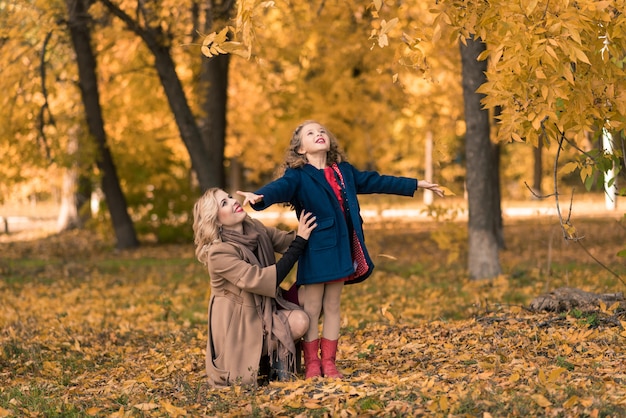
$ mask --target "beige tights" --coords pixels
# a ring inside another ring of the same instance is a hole
[[[323,323],[322,336],[327,339],[332,340],[337,340],[339,336],[340,326],[340,308],[341,294],[344,284],[343,282],[334,282],[301,286],[299,290],[299,298],[305,311],[309,317],[309,327],[307,332],[304,337],[305,341],[312,341],[319,338],[319,320],[323,312]]]

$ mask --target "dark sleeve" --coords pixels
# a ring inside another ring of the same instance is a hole
[[[308,241],[297,235],[287,250],[276,264],[276,286],[278,287],[288,274],[304,251]]]

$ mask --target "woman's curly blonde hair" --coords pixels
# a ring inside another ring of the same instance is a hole
[[[209,188],[196,202],[193,209],[193,224],[195,251],[196,258],[203,264],[207,266],[208,258],[207,252],[210,244],[216,241],[221,241],[220,232],[220,228],[217,217],[219,208],[217,199],[214,195],[222,189],[216,188]]]
[[[318,124],[324,128],[330,139],[330,148],[327,154],[327,164],[339,163],[346,160],[346,157],[344,153],[341,149],[335,136],[322,124],[314,120],[307,120],[298,125],[298,126],[294,131],[287,151],[285,161],[281,168],[283,173],[288,168],[298,168],[308,163],[308,161],[305,155],[298,152],[302,145],[302,135],[303,127],[309,124],[314,123]]]

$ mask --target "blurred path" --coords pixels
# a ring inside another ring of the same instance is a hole
[[[55,232],[56,230],[58,208],[43,205],[39,208],[35,207],[21,208],[0,206],[0,242],[37,239]],[[374,203],[362,203],[361,215],[365,223],[375,224],[381,222],[427,222],[433,219],[427,212],[427,207],[417,199],[398,204],[399,200],[387,201],[381,198]],[[547,199],[540,201],[506,201],[502,203],[502,208],[504,221],[514,218],[551,217],[557,218],[557,209],[554,199]],[[576,197],[571,208],[571,219],[591,217],[623,218],[625,210],[618,205],[615,210],[607,210],[603,197]],[[290,226],[296,224],[294,214],[288,208],[274,207],[274,208],[259,212],[246,208],[251,217],[258,219],[269,225],[285,224]],[[468,221],[467,203],[462,199],[435,200],[435,207],[444,212],[440,219],[453,219],[457,221]],[[563,218],[570,216],[570,200],[560,201],[560,207]]]

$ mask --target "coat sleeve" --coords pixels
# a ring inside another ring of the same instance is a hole
[[[262,210],[276,203],[294,203],[293,200],[298,190],[300,183],[300,178],[296,169],[287,169],[283,176],[271,182],[257,190],[254,194],[263,195],[263,200],[255,204],[251,205],[254,210]]]
[[[275,252],[282,254],[286,252],[289,246],[296,236],[296,230],[288,231],[281,230],[273,227],[265,227],[269,237],[272,242]]]
[[[346,172],[353,177],[357,194],[372,194],[376,193],[391,194],[406,196],[413,196],[417,189],[418,183],[417,179],[413,178],[386,175],[382,175],[374,171],[362,171],[358,170],[348,163],[341,163],[342,172]]]
[[[267,267],[262,267],[254,265],[244,261],[236,247],[227,243],[219,243],[211,246],[208,259],[209,271],[212,283],[216,283],[220,280],[225,280],[233,284],[238,288],[248,292],[265,296],[274,297],[276,293],[276,268],[275,264]]]

